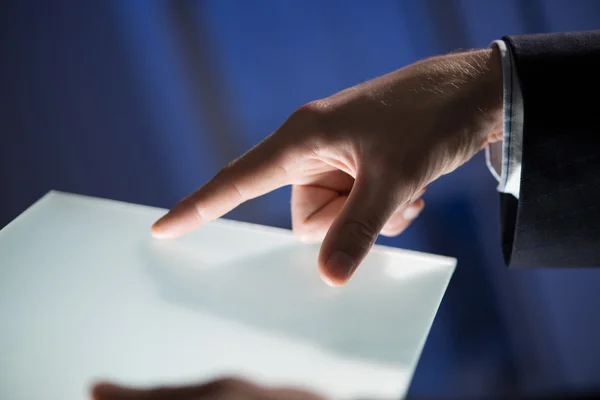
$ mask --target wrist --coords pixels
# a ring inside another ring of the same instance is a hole
[[[484,135],[483,143],[491,143],[502,139],[503,121],[503,80],[502,59],[500,51],[495,44],[492,48],[470,52],[468,62],[473,70],[471,90],[469,91],[470,101],[470,108],[479,115],[478,131]]]
[[[499,120],[501,116],[503,104],[503,81],[502,60],[500,52],[496,44],[489,49],[483,50],[485,52],[483,56],[485,61],[485,68],[486,72],[483,77],[482,87],[483,86],[485,90],[484,94],[485,98],[484,103],[499,114]]]
[[[503,82],[502,59],[499,49],[495,45],[491,48],[469,52],[465,62],[470,65],[471,75],[473,98],[478,104],[477,105],[491,112],[494,111],[501,114],[503,105]]]
[[[499,49],[497,45],[493,45],[490,49],[485,50],[487,53],[487,66],[488,72],[484,86],[487,92],[487,98],[485,102],[489,104],[489,111],[491,124],[489,133],[487,139],[487,143],[491,143],[501,141],[503,136],[503,93],[504,89],[503,84],[503,76],[502,57]]]
[[[481,111],[500,120],[502,119],[503,97],[503,82],[502,57],[496,45],[491,48],[467,51],[440,56],[428,60],[427,67],[428,82],[441,86],[443,91],[454,97],[458,97],[463,105],[469,103],[475,106]]]

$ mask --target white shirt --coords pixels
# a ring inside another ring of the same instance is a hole
[[[500,51],[502,63],[503,77],[503,141],[486,145],[486,161],[491,173],[498,181],[498,191],[511,194],[519,199],[521,172],[523,125],[523,102],[520,84],[511,52],[504,41],[498,40],[493,43]]]

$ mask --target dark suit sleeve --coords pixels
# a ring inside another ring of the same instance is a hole
[[[505,260],[510,267],[577,267],[600,266],[600,31],[513,36],[503,38],[511,51],[521,86],[524,112],[521,183],[518,202],[512,195],[501,194],[502,243]]]

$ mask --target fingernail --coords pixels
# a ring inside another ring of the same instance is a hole
[[[326,263],[325,266],[328,272],[329,278],[327,283],[333,286],[336,286],[344,283],[352,273],[356,266],[354,259],[345,253],[340,251],[335,251],[329,258]]]
[[[414,204],[412,204],[404,210],[403,215],[404,219],[408,220],[412,220],[416,218],[420,213],[422,210],[423,206]]]

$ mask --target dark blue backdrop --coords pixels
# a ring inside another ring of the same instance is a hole
[[[15,1],[0,4],[0,228],[51,188],[55,189],[166,207],[208,180],[219,168],[270,133],[299,105],[431,55],[459,48],[484,47],[504,34],[600,28],[600,3],[593,0],[525,0],[322,1],[232,0],[178,1]],[[411,389],[415,395],[489,396],[515,393],[539,394],[561,389],[583,389],[600,384],[600,312],[600,270],[509,271],[501,264],[495,185],[480,155],[455,173],[432,185],[425,197],[428,209],[407,232],[397,239],[380,239],[381,243],[455,256],[460,262],[429,337]],[[233,211],[228,217],[289,228],[289,192],[287,187]]]

